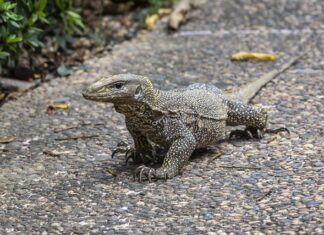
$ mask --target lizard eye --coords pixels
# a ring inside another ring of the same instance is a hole
[[[122,88],[123,84],[121,83],[116,83],[114,86],[115,88],[120,89]]]

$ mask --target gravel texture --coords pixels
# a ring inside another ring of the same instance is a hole
[[[229,233],[282,234],[323,234],[324,189],[323,185],[324,63],[323,57],[324,53],[324,7],[322,1],[268,1],[264,0],[234,1],[208,1],[202,8],[191,13],[191,20],[175,34],[165,34],[162,25],[155,31],[116,47],[110,56],[89,61],[93,69],[87,72],[78,72],[66,79],[56,79],[32,91],[15,101],[8,102],[0,108],[0,137],[16,135],[16,140],[7,144],[0,144],[0,234],[179,234],[224,234]],[[226,141],[208,152],[196,154],[179,176],[167,181],[137,183],[131,178],[136,165],[123,166],[124,158],[111,159],[111,153],[115,145],[121,140],[129,139],[122,116],[116,113],[109,104],[94,103],[83,99],[80,92],[84,85],[98,78],[104,73],[111,74],[125,72],[149,75],[157,87],[165,89],[185,86],[196,81],[214,84],[222,88],[234,87],[252,80],[273,69],[302,51],[308,52],[299,63],[265,87],[253,101],[268,108],[270,115],[270,127],[286,126],[291,130],[291,134],[268,135],[260,141]],[[228,56],[241,50],[251,50],[278,54],[281,58],[275,62],[231,62]],[[46,113],[47,100],[68,96],[72,107],[68,110],[59,110],[50,115]],[[98,135],[94,138],[61,141],[56,139],[82,135]],[[61,152],[60,157],[45,153],[52,150]],[[217,151],[222,151],[222,156],[214,160]],[[77,128],[57,131],[72,126]]]

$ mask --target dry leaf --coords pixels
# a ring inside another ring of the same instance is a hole
[[[0,137],[0,143],[8,143],[12,142],[17,138],[14,136],[6,136],[4,137]]]
[[[73,151],[66,151],[52,150],[46,150],[43,152],[51,156],[57,157],[63,154],[68,154],[72,152]]]
[[[167,8],[160,8],[158,11],[158,15],[161,17],[171,14],[172,10],[173,9]]]
[[[66,98],[56,98],[58,99],[50,100],[48,101],[47,112],[49,114],[53,113],[54,110],[59,109],[65,109],[63,110],[69,109],[71,105],[70,104],[68,101],[70,99]]]
[[[68,103],[64,103],[66,104],[53,104],[52,108],[53,107],[55,109],[69,109],[70,108],[70,104]]]
[[[169,23],[169,27],[175,30],[178,29],[181,23],[185,22],[187,13],[191,9],[191,5],[189,0],[183,0],[176,4],[173,11],[170,16]]]
[[[113,176],[116,177],[117,177],[117,174],[113,171],[111,169],[107,169],[107,173],[108,173]]]
[[[175,5],[171,14],[169,18],[169,27],[174,30],[178,29],[180,25],[186,21],[187,19],[187,13],[191,11],[192,9],[197,8],[203,4],[206,3],[206,0],[180,0]]]
[[[269,61],[275,61],[277,58],[277,56],[273,54],[256,53],[252,52],[238,52],[240,53],[236,53],[231,56],[231,60],[234,61],[239,61],[252,60]]]
[[[153,30],[155,26],[158,19],[159,19],[159,15],[157,14],[153,14],[155,15],[147,16],[145,20],[145,24],[146,28],[150,29],[148,30]]]

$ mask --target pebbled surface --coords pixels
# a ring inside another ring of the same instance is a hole
[[[177,34],[164,34],[161,29],[116,47],[110,56],[89,61],[93,69],[87,72],[78,72],[67,79],[57,79],[28,93],[19,99],[8,103],[0,108],[0,136],[16,135],[16,141],[0,145],[0,234],[67,233],[139,234],[144,233],[166,234],[171,233],[202,234],[241,233],[246,232],[323,234],[323,161],[324,79],[323,60],[324,50],[323,5],[322,1],[281,1],[280,5],[265,0],[243,1],[208,1],[202,9],[192,12],[192,18]],[[129,138],[122,116],[112,110],[110,105],[95,103],[82,99],[80,91],[83,85],[97,79],[101,73],[112,73],[128,72],[149,75],[157,87],[165,89],[185,86],[194,82],[208,82],[224,88],[243,84],[271,70],[293,55],[308,50],[302,61],[263,89],[253,102],[262,104],[269,109],[271,127],[287,126],[291,131],[291,135],[281,134],[266,137],[260,141],[238,141],[225,142],[219,145],[222,156],[214,160],[217,150],[196,154],[180,175],[166,182],[138,183],[133,181],[132,174],[136,165],[122,166],[124,158],[111,159],[111,151],[119,141]],[[227,58],[233,53],[241,50],[251,50],[276,53],[280,55],[278,62],[232,62]],[[51,115],[46,114],[47,100],[60,97],[70,97],[71,107],[68,111],[57,111]],[[77,136],[82,134],[99,136],[94,138],[74,140],[58,141],[57,138]],[[45,154],[46,149],[66,152],[57,157]],[[76,126],[77,128],[55,133],[53,129]],[[99,125],[81,125],[90,123]]]

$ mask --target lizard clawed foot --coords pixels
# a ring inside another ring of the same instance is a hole
[[[116,148],[112,153],[112,158],[117,154],[123,154],[124,152],[126,160],[125,159],[125,164],[126,166],[130,158],[134,160],[135,150],[133,146],[123,141],[122,141],[118,143]]]
[[[276,134],[280,132],[287,132],[289,135],[290,133],[289,129],[284,127],[279,127],[281,128],[273,129],[266,129],[265,132],[266,133]]]
[[[156,169],[148,167],[144,165],[140,165],[136,170],[134,176],[134,180],[138,179],[138,181],[142,183],[144,175],[147,178],[150,183],[152,182],[152,178],[158,179],[161,178],[166,180],[168,177],[167,173],[159,173],[159,169],[156,170]]]
[[[260,129],[254,128],[247,128],[244,130],[235,130],[231,131],[230,136],[229,134],[229,139],[232,139],[233,136],[236,136],[240,138],[247,139],[251,139],[255,138],[258,139],[262,139],[264,133],[276,134],[280,132],[287,132],[289,135],[290,133],[289,129],[288,129],[284,127],[279,127],[281,128],[273,129],[266,129],[266,130],[262,132]]]
[[[260,129],[256,128],[250,128],[248,127],[244,130],[234,130],[230,132],[229,139],[232,139],[233,135],[234,136],[244,139],[254,139],[252,138],[258,139],[262,139],[263,135],[262,131]]]
[[[112,153],[112,158],[117,154],[123,154],[125,158],[125,164],[126,166],[131,158],[135,164],[148,163],[155,162],[156,160],[153,156],[151,152],[137,152],[134,146],[123,141],[119,142],[121,143],[118,143],[116,148]]]
[[[148,167],[144,166],[146,165],[142,165],[138,167],[135,172],[134,177],[134,181],[135,179],[136,181],[137,177],[139,182],[142,182],[144,174],[146,176],[150,183],[151,181],[152,183],[152,177],[154,177],[155,169]]]
[[[114,154],[121,153],[125,153],[132,148],[131,145],[130,145],[123,141],[122,141],[118,143],[116,148],[115,149],[112,153],[112,158],[116,155]]]

